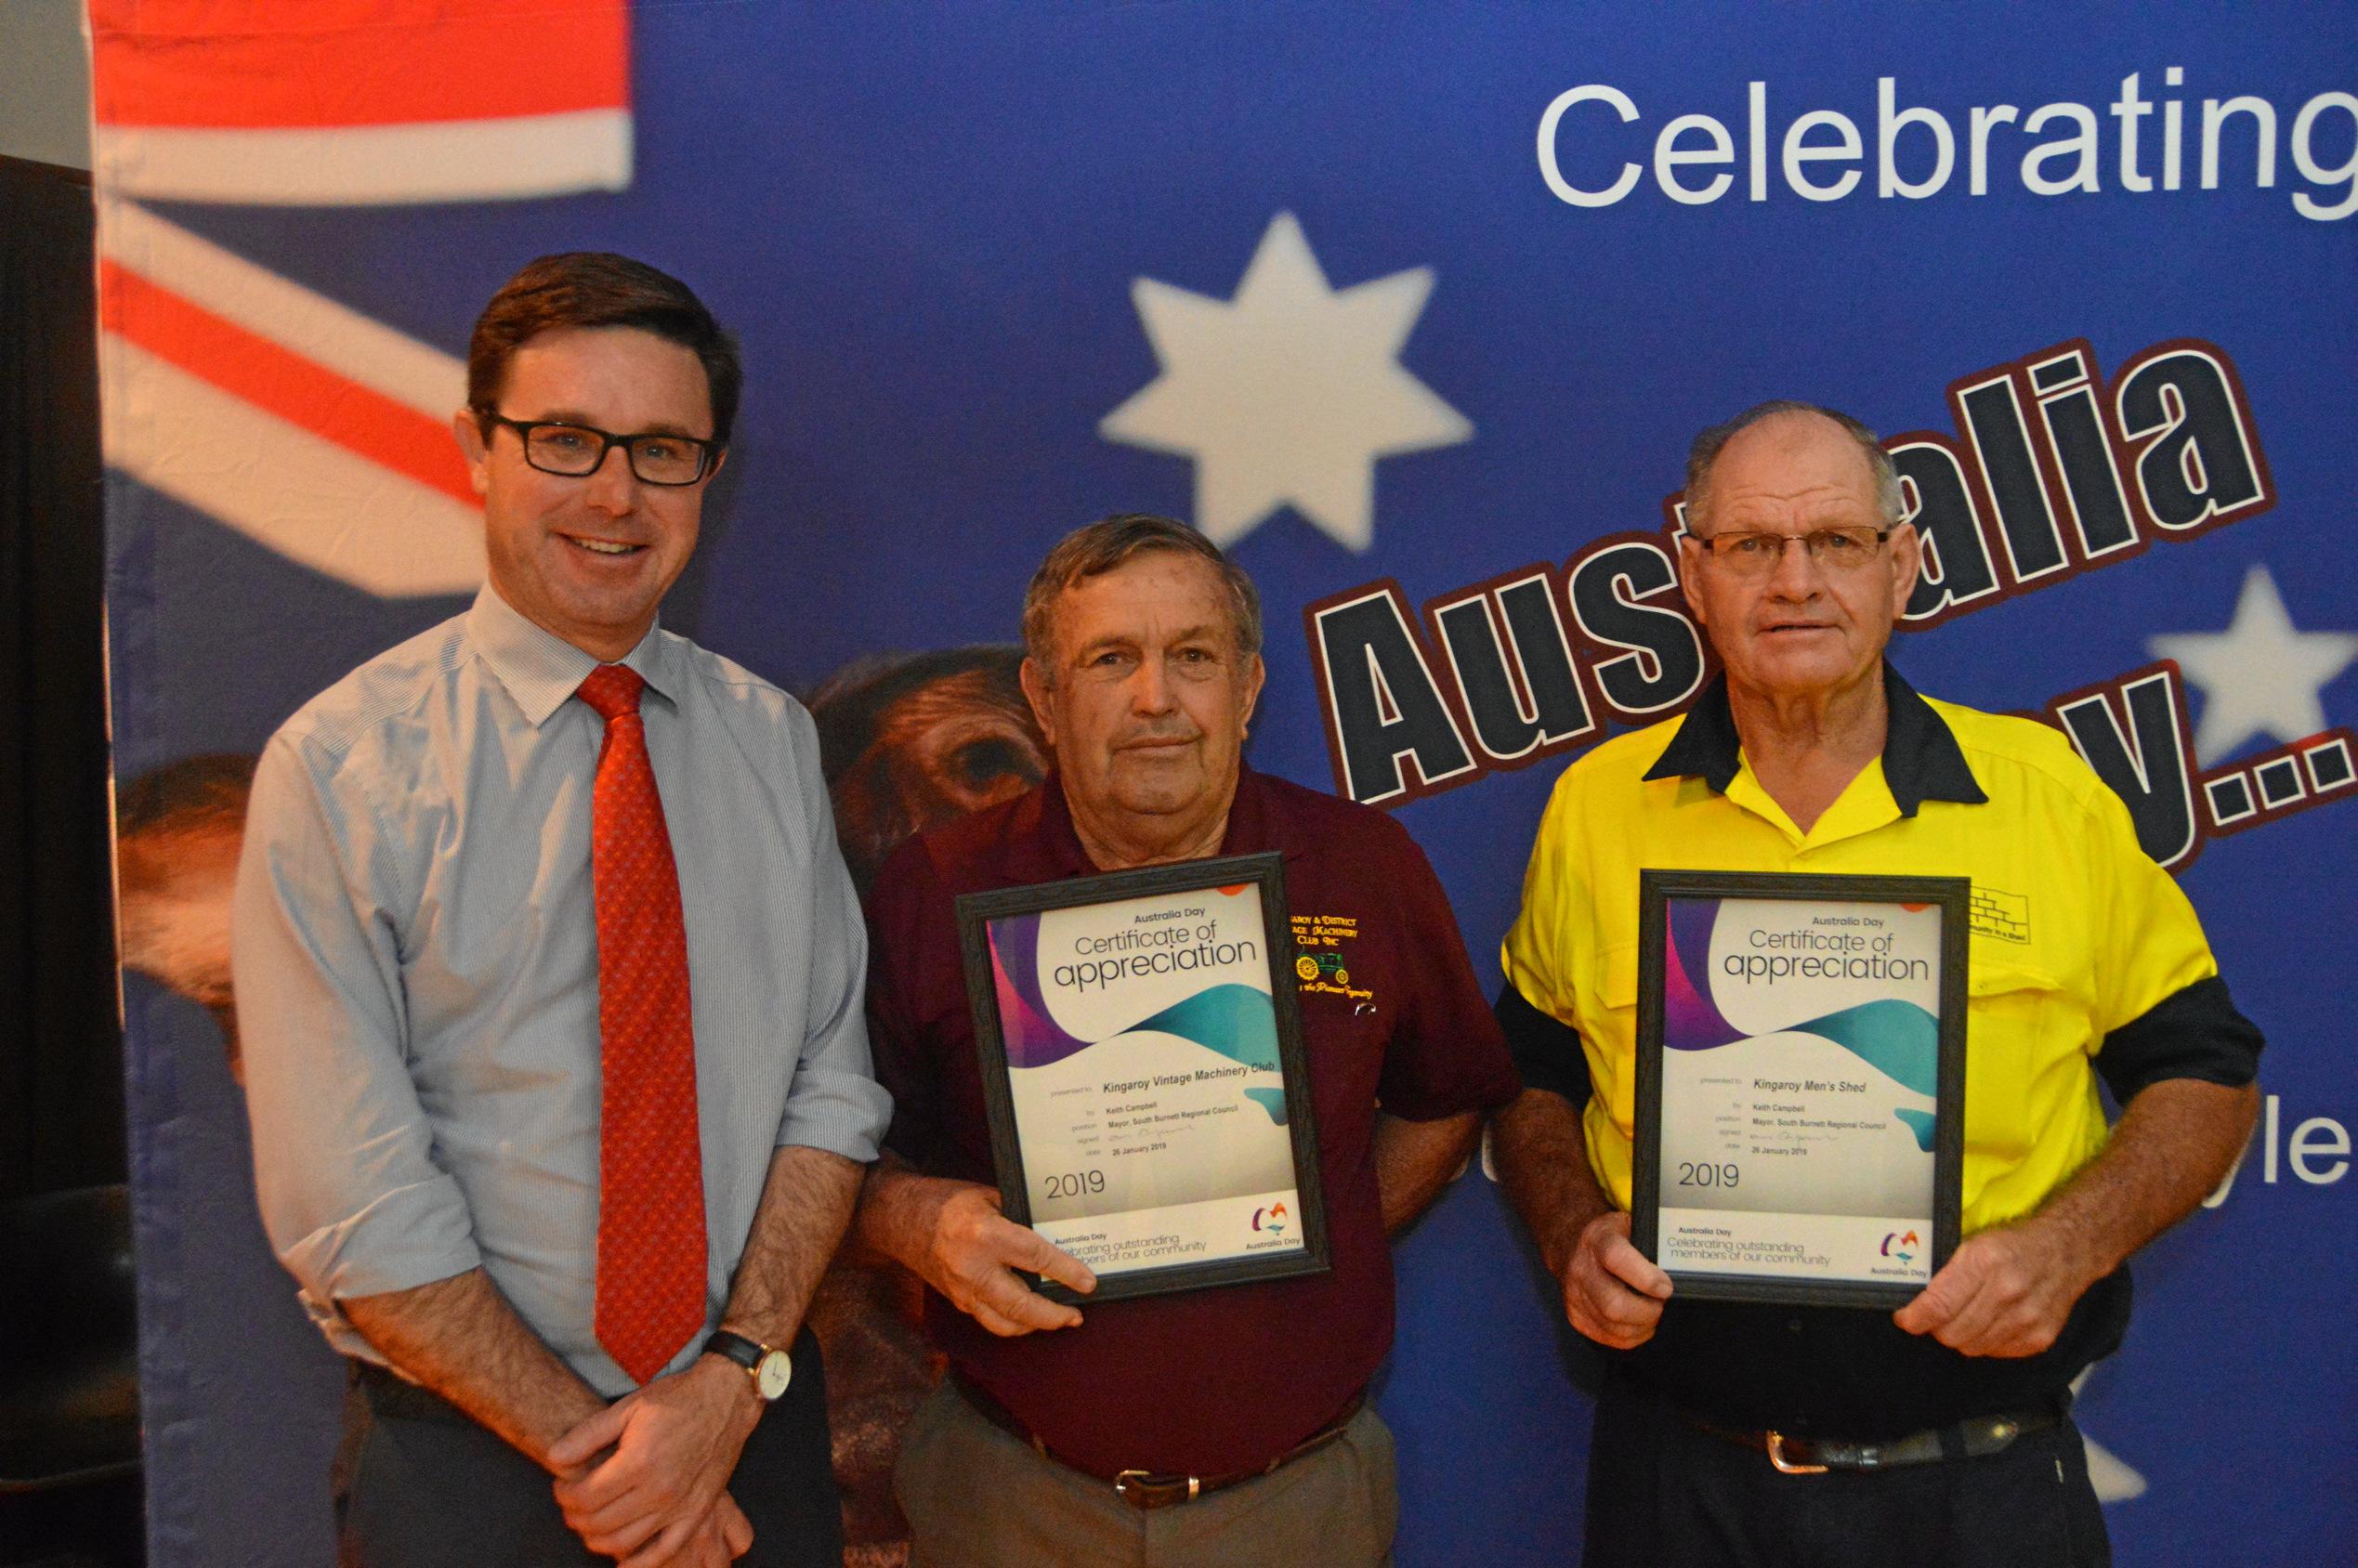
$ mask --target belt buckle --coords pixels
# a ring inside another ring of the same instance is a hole
[[[1144,1510],[1196,1499],[1200,1494],[1200,1479],[1193,1475],[1185,1476],[1186,1491],[1184,1498],[1175,1493],[1182,1478],[1157,1480],[1152,1472],[1135,1469],[1128,1469],[1117,1472],[1112,1483],[1117,1496],[1134,1508]]]
[[[1821,1464],[1801,1464],[1788,1460],[1784,1452],[1785,1437],[1779,1432],[1772,1429],[1765,1433],[1767,1454],[1774,1468],[1781,1473],[1791,1475],[1820,1474],[1827,1472],[1828,1467]]]

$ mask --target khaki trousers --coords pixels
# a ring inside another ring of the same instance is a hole
[[[1335,1439],[1269,1475],[1161,1509],[1139,1510],[1117,1496],[1110,1485],[1049,1459],[980,1415],[945,1380],[917,1412],[896,1471],[896,1486],[912,1533],[911,1568],[1388,1568],[1396,1521],[1394,1444],[1390,1432],[1371,1408],[1362,1408]]]

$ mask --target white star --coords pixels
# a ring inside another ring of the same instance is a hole
[[[1197,527],[1215,543],[1231,544],[1289,503],[1315,526],[1351,551],[1365,552],[1371,542],[1374,460],[1465,441],[1473,425],[1398,363],[1396,357],[1422,309],[1434,278],[1429,267],[1402,271],[1337,292],[1330,289],[1294,216],[1281,212],[1268,228],[1231,301],[1224,302],[1143,276],[1133,281],[1133,298],[1162,369],[1161,375],[1103,419],[1099,433],[1108,439],[1197,460]]]
[[[2149,1487],[2143,1475],[2083,1432],[2082,1438],[2091,1487],[2100,1503],[2129,1501],[2142,1496]]]
[[[2077,1415],[2091,1488],[2102,1504],[2127,1501],[2139,1497],[2148,1490],[2148,1483],[2142,1474],[2095,1441],[2086,1431],[2089,1417],[2084,1406]],[[2071,1383],[2071,1391],[2076,1400],[2089,1380],[2093,1367],[2084,1369]]]
[[[2224,633],[2171,634],[2150,638],[2148,647],[2157,657],[2176,661],[2184,675],[2204,690],[2204,701],[2195,740],[2197,757],[2206,766],[2224,757],[2251,738],[2266,735],[2290,743],[2327,728],[2320,692],[2358,657],[2358,634],[2297,632],[2266,566],[2254,564],[2245,579],[2232,625]]]

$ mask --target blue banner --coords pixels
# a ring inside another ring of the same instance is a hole
[[[1990,8],[1006,4],[923,7],[643,4],[628,16],[628,103],[479,105],[415,125],[230,127],[267,172],[300,135],[373,160],[349,201],[172,176],[177,133],[108,124],[109,48],[99,47],[113,705],[126,852],[163,843],[177,873],[125,884],[125,944],[153,1561],[305,1565],[330,1560],[326,1487],[342,1379],[259,1233],[214,914],[251,757],[292,710],[358,661],[460,608],[482,568],[446,435],[472,317],[517,265],[556,249],[619,249],[678,273],[741,335],[749,377],[737,443],[666,622],[809,698],[830,736],[853,862],[1040,764],[1002,655],[1032,567],[1068,529],[1119,509],[1170,513],[1228,545],[1262,587],[1270,630],[1253,765],[1395,809],[1434,859],[1487,977],[1552,777],[1596,739],[1679,711],[1707,672],[1673,579],[1683,458],[1695,431],[1764,398],[1799,397],[1856,413],[1893,447],[1931,559],[1893,659],[1927,694],[2056,723],[2130,805],[2146,848],[2182,879],[2240,1004],[2268,1033],[2261,1128],[2213,1202],[2139,1257],[2137,1319],[2078,1406],[2120,1561],[2307,1565],[2358,1557],[2350,1128],[2358,1117],[2347,1037],[2358,912],[2358,576],[2347,542],[2358,452],[2358,34],[2344,6]],[[1477,1163],[1400,1246],[1400,1335],[1377,1401],[1400,1438],[1403,1565],[1565,1563],[1579,1552],[1588,1364],[1486,1169]],[[898,697],[948,680],[991,715],[996,750],[935,758],[893,727]],[[400,158],[496,147],[517,183],[406,181]],[[886,1332],[846,1339],[836,1363],[906,1365],[923,1352]],[[856,1548],[892,1561],[889,1509],[860,1525]],[[905,1408],[882,1370],[852,1423]]]

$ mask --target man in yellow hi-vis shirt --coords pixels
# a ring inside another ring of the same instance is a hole
[[[1495,1123],[1500,1174],[1562,1287],[1569,1322],[1609,1352],[1592,1443],[1586,1564],[2102,1564],[2110,1558],[2067,1401],[2072,1378],[2119,1344],[2130,1306],[2126,1258],[2192,1209],[2224,1173],[2253,1126],[2260,1034],[2233,1008],[2187,898],[2138,845],[2126,808],[2052,729],[1919,698],[1882,659],[1917,578],[1920,551],[1888,456],[1857,421],[1807,405],[1773,402],[1704,433],[1689,456],[1682,587],[1725,669],[1684,717],[1599,745],[1558,780],[1533,850],[1520,914],[1505,941],[1500,1011],[1527,1088]],[[1674,1300],[1670,1280],[1629,1241],[1640,868],[1969,876],[1972,882],[1961,1246],[1917,1298],[1897,1312]],[[2096,1087],[2100,1076],[2126,1109],[2109,1131]]]

